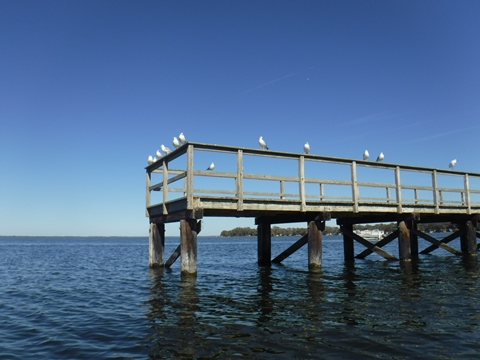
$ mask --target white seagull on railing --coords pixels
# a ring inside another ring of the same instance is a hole
[[[185,144],[187,142],[185,137],[183,133],[184,132],[180,133],[179,138],[179,140],[181,144]]]
[[[376,161],[378,162],[383,160],[384,158],[384,154],[382,151],[378,156]]]
[[[169,148],[162,144],[161,146],[161,150],[167,155],[171,153],[172,152]]]
[[[214,167],[215,167],[214,162],[212,162],[206,170],[213,171]]]
[[[161,159],[163,156],[160,151],[161,150],[157,150],[156,153],[156,157],[159,159]]]
[[[310,146],[308,142],[307,141],[304,145],[304,151],[307,155],[308,154],[310,150]]]
[[[364,154],[363,155],[363,160],[367,160],[369,158],[369,154],[368,150],[365,150]]]
[[[148,164],[150,165],[154,163],[155,162],[155,158],[153,156],[149,155],[148,158]]]
[[[269,150],[269,149],[265,141],[261,135],[259,139],[259,144],[263,150]]]
[[[450,162],[449,167],[452,171],[453,169],[456,164],[457,161],[458,160],[454,159]]]
[[[174,137],[173,140],[173,144],[176,149],[180,147],[180,143],[178,139],[176,138],[178,137]]]

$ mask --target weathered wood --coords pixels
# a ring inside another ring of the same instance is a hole
[[[344,256],[344,260],[346,261],[350,261],[354,260],[354,241],[352,237],[348,236],[349,233],[353,233],[353,225],[349,223],[344,225],[343,224],[343,229],[348,230],[348,232],[346,231],[342,231],[343,235]]]
[[[432,183],[433,199],[433,203],[435,207],[435,214],[438,214],[439,212],[438,189],[437,191],[437,172],[438,171],[434,170],[432,172]]]
[[[298,173],[299,177],[298,181],[299,185],[300,204],[300,210],[301,212],[305,212],[306,203],[305,196],[305,181],[304,160],[304,156],[300,156],[299,161],[299,166]]]
[[[181,252],[181,270],[182,274],[197,274],[197,221],[192,219],[190,220],[180,220],[180,230]]]
[[[151,204],[151,192],[150,188],[151,184],[151,174],[152,173],[148,172],[146,174],[146,190],[147,188],[146,195],[146,208],[148,208]],[[148,217],[148,212],[147,215]]]
[[[461,236],[462,232],[462,230],[459,230],[453,233],[440,240],[440,242],[446,244],[452,241]],[[427,254],[439,248],[438,244],[434,244],[430,246],[421,251],[420,254]],[[418,236],[419,230],[415,229],[417,231],[413,231],[410,233],[418,235],[416,236]]]
[[[465,174],[464,176],[464,180],[465,194],[464,192],[465,200],[465,204],[467,207],[467,214],[471,214],[470,199],[469,178],[468,174]]]
[[[399,234],[398,238],[399,252],[399,257],[401,261],[411,261],[412,258],[411,255],[410,230],[408,228],[405,222],[406,221],[400,221],[398,224],[398,228]]]
[[[150,223],[149,240],[149,265],[151,268],[158,267],[163,267],[164,265],[165,229],[165,225],[160,223]]]
[[[237,155],[237,169],[236,186],[237,208],[238,211],[243,211],[243,198],[244,194],[243,183],[243,152],[242,150],[238,150]]]
[[[169,202],[168,201],[168,196],[169,192],[168,187],[168,181],[165,181],[165,179],[168,179],[168,172],[167,163],[164,159],[163,161],[163,180],[164,178],[163,187],[163,213],[164,215],[168,214],[167,207],[166,209],[165,203]]]
[[[257,231],[258,255],[258,264],[261,266],[269,266],[271,262],[271,225],[267,222],[263,221],[258,224]]]
[[[308,243],[308,234],[306,234],[276,257],[271,261],[274,263],[280,263],[288,257],[304,246],[304,245]]]
[[[402,212],[402,192],[400,176],[400,167],[398,166],[396,166],[395,171],[395,177],[396,195],[397,209],[397,213],[401,214]]]
[[[462,226],[461,242],[462,250],[462,254],[470,256],[478,256],[477,250],[477,246],[475,225],[472,221],[468,220]]]
[[[174,251],[167,261],[165,265],[166,268],[170,268],[179,257],[180,257],[181,253],[181,245],[178,245],[178,246]]]
[[[322,232],[317,226],[316,221],[311,221],[308,225],[308,265],[309,271],[313,272],[317,272],[320,270],[322,263]]]
[[[410,230],[410,242],[411,254],[412,260],[419,260],[419,256],[418,235]],[[410,220],[408,224],[409,229],[417,229],[417,224],[414,220]]]
[[[432,246],[422,251],[421,250],[421,254],[426,254],[430,252],[439,247],[440,247],[456,255],[461,255],[462,253],[456,249],[446,244],[448,242],[459,236],[461,232],[457,232],[448,236],[442,240],[440,241],[427,234],[424,233],[416,229],[411,229],[411,232],[415,233],[418,236],[432,243],[433,244],[433,248],[432,250]]]
[[[353,210],[354,214],[359,212],[358,208],[359,208],[358,202],[359,204],[359,193],[357,180],[356,161],[352,161],[351,166],[351,171],[352,191]]]
[[[193,176],[194,162],[194,149],[193,145],[188,145],[187,152],[187,169],[186,186],[187,208],[192,210],[194,205],[193,206],[194,200],[193,202],[194,184]]]
[[[343,233],[360,243],[374,252],[388,260],[398,260],[397,258],[383,249],[372,243],[366,240],[343,226],[341,228]]]
[[[398,238],[398,230],[393,231],[393,232],[377,242],[374,244],[378,247],[381,248],[391,242],[397,238]],[[373,249],[367,248],[369,249],[366,249],[354,258],[363,259],[367,256],[373,253]]]

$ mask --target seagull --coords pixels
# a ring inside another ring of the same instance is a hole
[[[172,152],[169,148],[162,144],[161,146],[161,150],[167,155],[171,153]]]
[[[161,150],[157,150],[156,153],[156,157],[159,159],[163,157],[163,156],[160,151]]]
[[[154,163],[155,162],[155,158],[153,156],[149,155],[148,158],[148,164],[150,165]]]
[[[215,167],[214,162],[212,162],[206,170],[213,171],[214,167]]]
[[[382,151],[378,156],[376,161],[379,162],[383,160],[384,159],[384,155]]]
[[[180,133],[179,138],[179,140],[182,145],[186,143],[187,142],[185,137],[183,133],[184,132]]]
[[[173,144],[176,149],[180,147],[180,143],[178,139],[176,138],[178,137],[174,137],[173,140]]]
[[[304,145],[304,150],[306,154],[308,154],[310,150],[310,146],[308,142],[307,141]]]
[[[259,143],[262,149],[265,150],[269,150],[269,149],[267,145],[262,136],[260,136],[259,141]]]
[[[456,164],[457,161],[458,160],[454,159],[450,162],[449,167],[452,171],[453,169]]]
[[[367,160],[369,158],[369,154],[368,150],[365,150],[364,154],[363,155],[363,160]]]

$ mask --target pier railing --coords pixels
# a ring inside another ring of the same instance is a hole
[[[468,214],[480,212],[480,173],[475,173],[333,157],[310,154],[295,153],[197,143],[187,143],[146,168],[147,175],[146,186],[147,216],[168,216],[176,213],[201,209],[206,215],[219,216],[257,216],[260,211],[287,212],[389,213]],[[216,165],[213,171],[205,170],[212,161]]]

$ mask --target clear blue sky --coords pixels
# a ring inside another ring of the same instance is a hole
[[[4,0],[0,5],[0,235],[98,235],[147,236],[149,223],[145,216],[145,160],[163,143],[171,146],[171,138],[183,131],[191,141],[257,148],[259,135],[263,135],[273,149],[298,152],[308,139],[314,153],[358,159],[366,147],[374,157],[383,150],[387,162],[446,168],[451,159],[458,158],[457,170],[479,172],[480,106],[480,1],[387,1],[234,1],[24,1]],[[234,220],[205,219],[203,235],[214,235],[238,225]],[[177,235],[178,224],[174,224],[166,235]],[[253,225],[252,218],[240,225]]]

